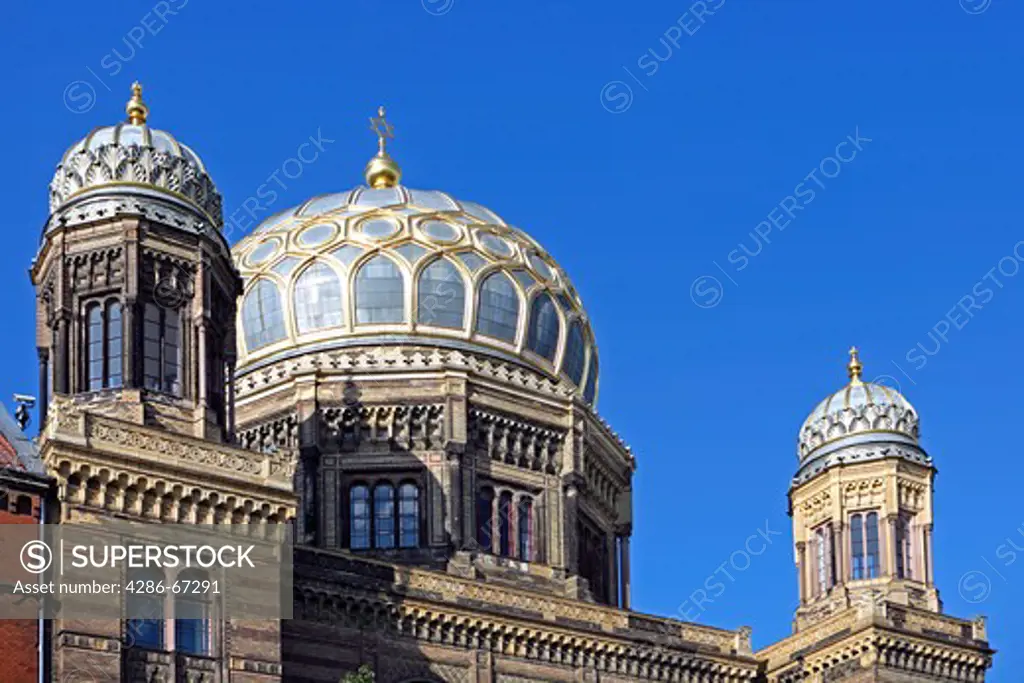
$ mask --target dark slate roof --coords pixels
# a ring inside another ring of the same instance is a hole
[[[45,476],[45,469],[39,457],[36,445],[20,428],[4,405],[0,404],[0,468],[8,468],[22,471],[41,476]]]

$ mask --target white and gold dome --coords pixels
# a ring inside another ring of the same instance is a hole
[[[170,208],[177,215],[183,211],[193,219],[213,228],[220,228],[223,222],[221,196],[198,155],[168,132],[152,128],[147,124],[149,109],[142,99],[142,86],[137,82],[132,85],[132,95],[126,106],[127,122],[96,128],[66,151],[58,165],[50,185],[50,213],[56,215],[73,210],[86,215],[92,208],[98,215],[115,210],[108,206],[99,207],[101,200],[133,198],[147,204],[143,209],[152,209],[154,200]]]
[[[598,353],[586,313],[566,274],[534,239],[480,204],[458,200],[443,192],[412,189],[399,184],[402,172],[384,149],[390,129],[382,114],[372,121],[379,127],[380,149],[366,168],[367,185],[347,191],[319,196],[267,219],[232,249],[246,286],[239,319],[239,373],[288,357],[325,349],[414,344],[481,352],[528,366],[552,378],[568,381],[589,404],[597,397]]]
[[[806,419],[801,427],[798,440],[798,457],[803,473],[813,462],[813,469],[817,471],[835,462],[869,456],[880,446],[905,447],[911,458],[925,457],[919,445],[919,420],[917,412],[901,393],[890,387],[862,380],[863,367],[857,348],[851,348],[848,367],[849,383],[820,402]]]

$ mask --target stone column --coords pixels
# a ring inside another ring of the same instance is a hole
[[[834,544],[835,566],[835,576],[836,584],[844,584],[849,576],[848,559],[848,555],[845,544],[845,523],[839,522],[834,527],[834,535],[833,540]]]
[[[883,573],[891,577],[896,577],[896,529],[897,515],[890,515],[885,518],[885,523],[879,525],[885,528],[884,540],[884,544],[880,554],[884,559],[885,565]]]
[[[566,569],[570,575],[579,575],[578,538],[577,522],[578,518],[578,499],[579,491],[575,483],[569,483],[565,488],[563,518],[563,544]]]
[[[47,349],[43,347],[38,347],[37,350],[39,365],[39,399],[39,426],[41,431],[45,424],[46,416],[48,410],[49,388],[49,353]]]
[[[68,320],[63,314],[57,321],[54,335],[55,339],[54,368],[53,373],[54,392],[62,394],[70,394],[70,387],[68,365],[68,347],[69,343]]]
[[[127,388],[141,388],[142,382],[139,367],[142,355],[141,333],[137,331],[136,299],[132,297],[125,297],[122,313],[123,327],[122,336],[124,364],[123,370],[124,374],[123,384]]]
[[[631,609],[631,588],[630,565],[630,537],[627,533],[620,537],[620,553],[621,557],[620,561],[621,573],[621,607],[627,610]]]
[[[453,549],[458,550],[463,547],[462,508],[462,473],[460,449],[453,448],[453,444],[449,444],[445,454],[447,470],[447,478],[445,482],[445,517],[444,524],[448,541]]]
[[[608,567],[608,592],[609,604],[616,607],[620,606],[620,585],[618,561],[619,556],[618,537],[612,532],[607,532],[605,535],[608,552],[605,560]]]
[[[923,562],[925,574],[924,577],[924,582],[930,586],[934,584],[934,570],[933,547],[933,525],[929,524],[924,527],[923,542]]]
[[[801,603],[806,602],[807,596],[807,577],[805,576],[806,566],[806,543],[802,541],[796,543],[798,590],[799,596]]]

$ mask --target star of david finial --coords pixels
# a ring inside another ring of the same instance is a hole
[[[861,381],[863,366],[859,358],[859,351],[856,346],[852,346],[849,351],[850,359],[848,366],[848,371],[851,381],[857,382]]]
[[[385,107],[380,106],[378,110],[378,117],[370,117],[371,129],[378,137],[379,151],[382,155],[386,153],[386,148],[387,140],[394,139],[394,127],[386,118],[386,112]]]

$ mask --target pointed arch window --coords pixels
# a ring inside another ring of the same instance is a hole
[[[327,264],[317,261],[303,271],[296,281],[294,295],[297,332],[301,334],[318,329],[342,326],[344,320],[342,298],[342,286],[339,277]]]
[[[251,351],[284,339],[286,335],[286,331],[280,293],[276,284],[269,280],[261,279],[247,294],[243,303],[243,325],[247,349]]]
[[[177,310],[166,309],[148,302],[144,308],[143,335],[143,372],[144,386],[149,389],[175,395],[181,395],[181,356],[182,352],[180,314]]]
[[[399,548],[413,548],[418,547],[420,534],[419,527],[419,489],[415,484],[405,483],[399,487],[399,510],[398,514],[399,520]]]
[[[555,357],[559,339],[559,322],[555,304],[549,295],[541,292],[534,300],[531,306],[527,344],[530,350],[547,359],[553,361]]]
[[[374,546],[379,549],[391,549],[395,547],[396,526],[395,521],[395,491],[393,485],[384,483],[377,485],[374,490]]]
[[[433,261],[419,275],[417,294],[417,322],[426,325],[458,329],[464,327],[465,287],[463,279],[454,265],[444,258]]]
[[[532,561],[533,553],[533,521],[532,517],[533,507],[532,500],[528,497],[523,497],[518,501],[517,508],[517,556],[519,560],[528,562]]]
[[[501,271],[489,275],[481,285],[479,295],[479,304],[476,323],[476,332],[509,342],[514,342],[516,337],[520,304],[519,296],[510,278]]]
[[[815,593],[819,595],[825,593],[834,586],[834,561],[833,540],[831,526],[827,524],[818,528],[814,533],[814,551],[816,576]]]
[[[88,390],[95,391],[106,388],[117,388],[123,385],[123,328],[121,304],[114,299],[103,304],[97,303],[90,304],[86,310],[86,362]]]
[[[564,371],[575,385],[579,386],[582,380],[585,366],[585,343],[581,322],[577,319],[571,323],[569,330],[565,354],[562,366]]]
[[[498,514],[499,536],[499,554],[504,557],[510,557],[512,554],[512,521],[513,517],[512,504],[512,494],[509,492],[502,492],[499,498]]]
[[[361,324],[384,323],[401,323],[405,318],[404,295],[404,279],[401,271],[395,263],[385,256],[377,255],[362,265],[356,275],[355,282],[356,323]]]
[[[851,579],[855,580],[877,578],[879,573],[880,556],[878,538],[878,515],[875,511],[867,513],[856,513],[850,517],[851,549]]]
[[[494,510],[493,508],[495,495],[493,489],[489,487],[485,487],[480,490],[477,499],[477,541],[481,549],[487,552],[491,552],[493,547],[493,521]]]
[[[911,548],[911,538],[910,521],[907,516],[901,515],[896,522],[896,530],[895,547],[897,578],[913,579]]]

